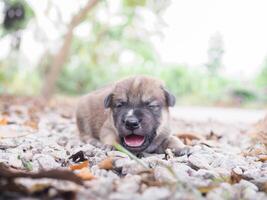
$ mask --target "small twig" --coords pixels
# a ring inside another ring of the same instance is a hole
[[[54,169],[46,171],[41,171],[36,173],[19,171],[15,170],[11,170],[8,166],[5,165],[0,163],[0,175],[1,179],[6,179],[11,180],[17,178],[27,178],[36,179],[47,178],[59,180],[64,180],[73,182],[80,185],[83,185],[82,179],[77,176],[72,172],[71,171]]]

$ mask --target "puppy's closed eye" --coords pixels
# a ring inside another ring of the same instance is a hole
[[[120,101],[121,102],[116,102],[114,106],[116,108],[120,108],[126,105],[126,102]]]
[[[158,102],[154,101],[149,101],[151,102],[147,102],[145,103],[147,107],[149,107],[151,109],[156,109],[160,108],[160,104]]]

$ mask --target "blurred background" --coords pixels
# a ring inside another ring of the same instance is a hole
[[[267,28],[266,23],[267,15],[266,8],[267,4],[266,0],[203,0],[199,1],[189,0],[59,0],[0,0],[0,95],[42,96],[47,99],[54,96],[75,97],[106,85],[113,81],[126,76],[137,74],[146,74],[156,76],[164,80],[168,88],[177,96],[177,100],[180,105],[192,105],[227,106],[258,108],[266,107],[267,103]]]

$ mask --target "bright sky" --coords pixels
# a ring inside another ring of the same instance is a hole
[[[257,72],[261,66],[265,57],[267,56],[267,11],[266,13],[267,4],[267,0],[178,0],[173,0],[170,6],[166,11],[163,17],[168,26],[164,31],[165,36],[162,42],[156,45],[164,62],[172,62],[185,63],[196,66],[203,64],[207,61],[207,51],[210,37],[218,31],[223,37],[225,54],[223,60],[227,74],[235,76],[243,76],[247,77]]]

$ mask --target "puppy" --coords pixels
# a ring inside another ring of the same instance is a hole
[[[103,143],[111,145],[117,142],[133,153],[139,153],[143,152],[152,153],[164,153],[165,149],[170,148],[176,155],[183,154],[185,145],[176,137],[171,135],[169,124],[169,107],[175,106],[175,97],[165,89],[162,81],[152,77],[144,76],[136,76],[121,80],[102,89],[90,93],[81,99],[78,105],[76,116],[77,124],[81,137],[86,140],[97,139]]]

